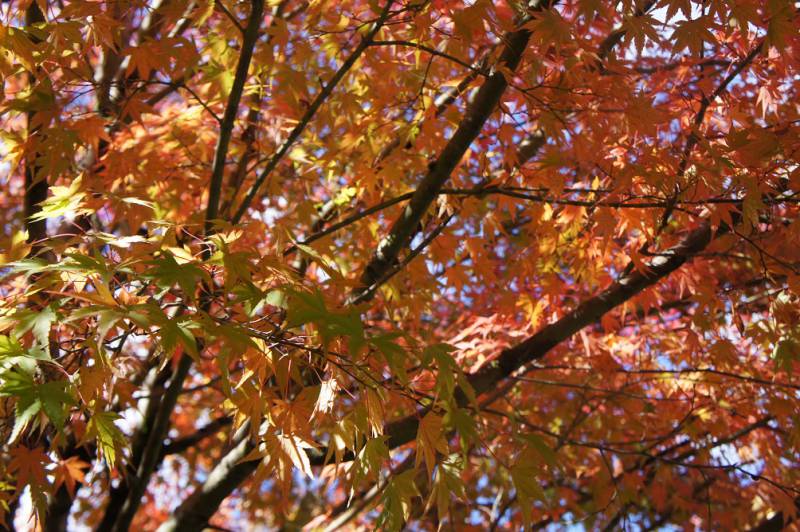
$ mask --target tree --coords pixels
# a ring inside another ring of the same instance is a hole
[[[104,531],[266,527],[331,530],[341,527],[487,529],[579,524],[591,530],[674,525],[714,529],[778,530],[795,522],[800,508],[800,310],[800,165],[800,17],[793,2],[654,0],[627,1],[348,0],[18,0],[2,3],[3,157],[0,371],[3,452],[0,461],[0,511],[3,526],[65,530],[71,522]]]

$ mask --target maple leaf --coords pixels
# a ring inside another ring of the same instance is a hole
[[[31,248],[27,243],[28,236],[26,232],[22,231],[18,231],[13,234],[7,243],[2,246],[3,251],[0,255],[0,267],[5,266],[21,259],[27,255]]]
[[[23,431],[30,423],[35,421],[40,413],[45,414],[59,432],[63,429],[63,424],[66,417],[66,412],[74,403],[71,391],[71,385],[68,381],[60,380],[41,383],[36,381],[32,371],[20,367],[16,367],[11,370],[3,372],[0,387],[0,396],[10,396],[16,399],[14,427],[10,436],[11,442],[16,441]]]
[[[352,310],[336,311],[329,310],[322,294],[318,291],[312,293],[293,291],[290,295],[287,318],[292,325],[299,325],[310,322],[316,324],[320,329],[323,341],[327,342],[338,336],[345,336],[349,338],[351,345],[351,352],[355,353],[364,341],[364,332],[363,325],[358,313]]]
[[[772,353],[772,357],[778,367],[791,372],[793,363],[800,361],[800,341],[794,338],[782,338],[776,345]]]
[[[139,76],[145,79],[149,77],[151,72],[160,68],[163,64],[164,58],[160,56],[160,52],[159,47],[152,45],[155,43],[149,42],[128,49],[126,54],[129,58],[128,66],[126,72],[129,77],[134,71],[138,72]]]
[[[202,282],[209,282],[210,278],[205,269],[198,263],[191,261],[178,262],[173,252],[165,251],[161,257],[148,262],[150,269],[145,273],[145,277],[153,280],[158,287],[165,291],[176,285],[180,287],[186,297],[193,299],[197,286]]]
[[[113,468],[116,462],[118,452],[126,445],[127,440],[115,423],[121,417],[113,412],[95,412],[90,418],[86,434],[87,439],[94,438],[109,468]]]
[[[448,515],[453,496],[463,501],[466,497],[466,492],[464,483],[460,477],[463,467],[463,462],[455,455],[451,455],[444,458],[437,468],[429,500],[427,501],[426,508],[430,508],[435,503],[439,515]]]
[[[397,531],[401,530],[410,513],[414,496],[420,494],[414,482],[414,470],[409,470],[391,477],[383,493],[382,500],[383,509],[377,519],[376,525],[383,530]]]
[[[111,140],[106,129],[106,122],[101,117],[89,116],[73,122],[70,127],[76,131],[81,141],[87,145],[96,147],[100,140],[109,141]]]
[[[35,486],[39,488],[44,487],[47,483],[45,466],[50,462],[49,458],[41,447],[31,448],[24,445],[19,445],[14,447],[8,452],[11,459],[8,466],[10,471],[15,475],[18,491],[24,486]]]
[[[625,16],[621,27],[626,31],[624,37],[627,43],[632,41],[635,44],[637,51],[641,54],[647,41],[658,43],[661,40],[659,34],[655,27],[658,22],[650,15]]]
[[[82,182],[82,176],[79,176],[71,182],[69,186],[50,186],[51,195],[46,201],[42,203],[40,211],[31,216],[31,220],[35,221],[67,215],[68,214],[73,216],[92,213],[92,209],[85,206],[86,193],[81,190]]]
[[[545,520],[557,529],[578,521],[593,529],[611,528],[630,516],[636,523],[721,530],[779,528],[795,517],[793,454],[800,441],[795,384],[800,336],[799,214],[798,15],[792,2],[623,1],[511,2],[432,0],[428,2],[231,0],[106,2],[21,0],[0,11],[0,113],[4,195],[0,193],[0,402],[9,441],[0,491],[0,515],[13,508],[21,487],[32,502],[34,528],[76,523],[101,530],[285,527],[429,528],[520,529]],[[705,476],[689,463],[715,465],[721,453],[757,463],[760,483],[743,474]],[[708,507],[726,511],[698,511],[697,492]],[[634,455],[644,449],[659,461]]]
[[[759,88],[757,102],[762,110],[762,118],[766,118],[767,113],[773,112],[777,109],[775,91],[770,87],[765,85]]]
[[[312,444],[296,436],[281,434],[268,434],[265,440],[267,457],[269,456],[271,464],[285,468],[297,468],[301,473],[310,478],[314,477],[308,456],[304,450],[315,448]]]
[[[543,318],[543,312],[546,307],[546,301],[540,298],[535,301],[529,296],[525,295],[520,300],[518,304],[520,306],[525,310],[532,329],[536,330],[539,326]]]
[[[690,52],[695,55],[700,55],[703,51],[705,43],[717,43],[716,38],[709,28],[710,21],[703,17],[687,20],[678,23],[677,27],[673,32],[670,38],[673,40],[673,51],[678,52],[688,48]]]
[[[317,400],[312,413],[312,418],[317,414],[324,414],[329,413],[333,410],[337,393],[339,386],[335,378],[329,378],[322,382]]]
[[[789,2],[768,2],[770,16],[766,40],[768,45],[780,49],[785,46],[787,37],[796,33],[797,29],[796,20],[796,13]]]
[[[53,489],[57,490],[61,485],[65,485],[70,496],[74,498],[76,485],[83,482],[85,477],[85,470],[89,468],[90,464],[79,459],[78,457],[73,456],[58,461],[53,471],[54,477],[54,485]]]
[[[147,103],[141,96],[134,96],[126,100],[120,114],[124,117],[135,121],[144,126],[143,116],[146,114],[151,114],[155,112],[152,106]]]
[[[536,14],[531,21],[525,25],[532,31],[536,39],[544,45],[562,45],[568,42],[572,39],[572,33],[570,24],[565,20],[557,10],[543,10]]]
[[[669,21],[680,11],[683,16],[687,19],[691,18],[692,12],[692,6],[690,0],[678,0],[667,3],[666,21]]]
[[[53,306],[48,306],[35,312],[24,309],[14,314],[14,319],[16,323],[15,333],[19,336],[31,331],[37,343],[41,346],[48,345],[51,328],[53,323],[56,319],[56,314]]]
[[[7,468],[16,478],[16,493],[22,493],[24,488],[28,488],[33,508],[33,514],[31,518],[35,526],[44,517],[47,506],[46,493],[50,486],[46,476],[48,472],[46,468],[50,463],[50,459],[41,447],[31,448],[24,445],[18,445],[9,451],[10,460]]]
[[[529,524],[531,520],[531,513],[530,509],[534,502],[545,500],[545,495],[539,483],[536,468],[523,464],[517,464],[511,468],[511,476],[519,497],[521,498],[521,507],[524,521]]]
[[[448,454],[448,445],[443,430],[443,418],[432,412],[424,416],[420,422],[417,434],[417,464],[424,459],[429,475],[432,474],[433,470],[437,463],[436,453]]]

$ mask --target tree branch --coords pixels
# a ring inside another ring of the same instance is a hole
[[[627,31],[623,28],[619,28],[611,33],[603,40],[598,49],[598,61],[596,66],[602,71],[605,71],[604,63],[614,48],[620,43],[627,33]],[[644,15],[656,4],[655,0],[648,0],[643,7],[636,9],[633,17],[640,17]]]
[[[694,255],[701,251],[711,242],[713,235],[712,229],[706,222],[687,235],[679,244],[663,253],[648,263],[646,272],[634,271],[615,282],[601,293],[585,301],[574,310],[519,344],[504,350],[489,364],[476,372],[467,376],[468,382],[477,395],[487,392],[525,365],[544,356],[555,347],[585,327],[599,320],[603,315],[656,283],[679,268]],[[385,432],[388,437],[387,446],[391,449],[413,441],[416,436],[418,425],[422,412],[418,412],[387,424]],[[310,459],[313,465],[322,465],[325,461],[327,449],[312,452]],[[462,405],[467,405],[466,395],[459,387],[456,392],[457,401]],[[716,234],[727,232],[720,228]]]
[[[226,465],[220,464],[212,473],[221,475],[225,478],[238,479],[235,483],[221,482],[211,482],[211,478],[200,488],[199,495],[191,497],[182,503],[174,516],[161,527],[160,532],[183,529],[186,525],[199,523],[198,519],[208,519],[213,513],[205,515],[209,508],[216,509],[236,486],[254,472],[258,465],[257,461],[236,463],[237,460],[228,461],[226,456]],[[449,143],[450,152],[445,148],[440,159],[453,166],[443,178],[446,179],[495,107],[507,84],[504,76],[496,71],[486,82],[479,92],[470,108],[474,112],[469,112],[463,123],[469,123],[469,126],[460,127]],[[279,161],[313,116],[312,109],[316,111],[323,101],[321,93],[279,150],[272,158],[243,202],[232,221],[236,223],[243,215],[255,195],[257,189]],[[501,56],[501,63],[512,70],[516,69],[529,37],[529,32],[525,29],[510,35],[506,49]],[[377,32],[373,30],[358,48],[366,48],[371,40]],[[542,146],[545,140],[538,140],[531,143],[537,147],[530,150],[530,157]],[[333,76],[337,82],[345,74],[344,64],[337,73],[342,72],[342,76]],[[442,102],[440,106],[444,108],[453,102],[451,98]],[[333,80],[325,87],[333,90]],[[229,487],[228,491],[219,489],[218,485]],[[388,14],[389,2],[385,8],[384,15]],[[252,449],[251,444],[247,444],[248,452]],[[238,447],[230,453],[239,453]],[[347,60],[353,59],[355,52]],[[462,150],[456,155],[456,150]]]
[[[193,433],[163,445],[161,454],[161,458],[169,455],[181,453],[194,446],[205,439],[215,434],[225,427],[231,424],[233,420],[231,416],[223,416],[212,421],[203,426]]]
[[[159,527],[158,532],[174,532],[186,530],[202,530],[216,511],[219,505],[236,487],[255,471],[261,461],[257,460],[241,461],[253,448],[249,435],[249,428],[246,423],[238,432],[234,446],[219,462],[212,470],[204,483],[174,511],[172,516]]]
[[[370,286],[358,296],[351,301],[352,305],[357,305],[371,298],[377,289],[399,272],[424,251],[424,250],[446,227],[456,213],[451,213],[437,225],[435,229],[427,236],[423,240],[416,248],[412,249],[406,257],[384,273],[382,277],[378,279]]]
[[[289,134],[287,138],[269,160],[266,166],[258,176],[231,220],[232,225],[238,223],[244,215],[257,194],[259,189],[271,174],[294,143],[301,135],[322,105],[327,99],[341,80],[349,71],[372,41],[375,36],[380,30],[391,14],[390,8],[394,0],[388,0],[382,12],[367,35],[361,41],[355,49],[339,68],[331,79],[319,92],[298,123]]]
[[[648,272],[633,272],[614,283],[603,292],[583,303],[575,310],[522,343],[501,353],[495,363],[470,376],[469,381],[478,394],[490,389],[493,385],[509,375],[519,367],[543,356],[551,349],[587,325],[595,322],[606,313],[654,284],[680,267],[695,254],[703,250],[712,240],[712,231],[708,223],[704,223],[690,233],[681,243],[652,260],[647,266]]]
[[[229,493],[253,472],[258,465],[258,461],[239,462],[252,448],[252,444],[244,433],[235,448],[230,451],[214,469],[208,479],[200,489],[182,503],[170,520],[163,524],[160,530],[177,530],[201,528],[215,512],[220,503],[227,497]],[[312,117],[341,79],[352,66],[377,32],[390,15],[390,0],[372,30],[337,72],[335,76],[321,92],[304,117],[281,148],[272,158],[232,220],[234,224],[240,219],[261,184],[275,167],[291,145],[299,136]],[[211,210],[212,197],[210,195],[206,225],[208,231],[211,214],[216,215],[216,211]],[[221,176],[219,182],[211,183],[218,188],[215,199],[218,203],[221,189]]]
[[[246,119],[246,127],[240,139],[245,143],[243,152],[239,159],[234,170],[229,177],[227,187],[222,199],[218,215],[222,218],[230,217],[230,211],[236,200],[236,196],[243,183],[248,172],[250,163],[256,158],[258,150],[256,139],[262,112],[261,111],[263,92],[259,90],[251,94],[248,113]],[[270,25],[267,31],[264,46],[270,46],[274,33],[268,30],[275,28],[278,21],[288,22],[294,16],[299,13],[301,8],[296,9],[284,18],[284,12],[289,0],[282,0],[272,11]],[[263,87],[266,83],[266,79],[259,79],[258,84]],[[218,6],[222,6],[221,2],[217,4]]]
[[[541,357],[583,328],[595,322],[608,312],[674,272],[710,243],[714,235],[710,225],[705,222],[685,236],[681,243],[653,259],[645,272],[631,271],[601,293],[587,300],[570,313],[514,347],[502,351],[494,362],[468,377],[468,381],[478,394],[486,392],[525,365]],[[380,279],[380,274],[390,270],[400,251],[407,243],[424,214],[494,109],[507,85],[505,77],[497,72],[487,79],[469,109],[467,116],[410,199],[411,203],[394,225],[365,270],[362,279]],[[237,456],[244,456],[249,444],[243,439],[212,472],[212,476],[195,495],[183,503],[176,514],[161,530],[178,530],[183,524],[196,525],[205,523],[228,494],[259,465],[257,461],[237,463]],[[419,415],[415,414],[389,423],[386,428],[389,448],[393,448],[412,441],[417,433]],[[516,68],[529,36],[527,30],[513,33],[501,58],[508,68]],[[277,165],[282,155],[302,131],[302,127],[272,158],[234,217],[237,222],[246,210],[263,180]],[[326,454],[325,449],[311,453],[311,464],[323,465]],[[458,390],[458,401],[466,405],[465,394]]]
[[[538,193],[534,194],[520,189],[492,186],[482,188],[460,189],[442,188],[437,195],[444,196],[481,197],[492,195],[501,195],[521,199],[529,202],[597,208],[628,209],[662,209],[667,206],[668,202],[664,200],[652,201],[641,201],[642,197],[633,197],[628,201],[575,200],[546,196]],[[298,244],[308,245],[366,217],[408,200],[413,196],[414,192],[408,192],[352,214],[328,227],[310,235]],[[723,204],[741,206],[743,199],[727,198],[709,198],[705,200],[676,201],[674,206],[697,206]],[[764,205],[800,203],[800,198],[780,196],[773,199],[764,199]],[[571,193],[600,194],[604,191],[590,190],[570,190]],[[283,255],[287,256],[297,251],[297,245],[291,245],[284,250]]]
[[[351,299],[358,299],[395,263],[401,250],[407,246],[423,216],[469,147],[480,132],[484,124],[496,108],[508,84],[506,73],[515,71],[521,60],[531,35],[530,30],[523,28],[504,37],[505,46],[499,60],[500,67],[485,80],[466,112],[465,116],[435,162],[431,164],[428,174],[423,178],[400,217],[396,219],[388,235],[383,238],[374,254],[366,266],[360,278],[360,287],[353,292]]]
[[[181,357],[166,390],[163,395],[150,425],[143,428],[147,435],[140,461],[131,465],[136,468],[135,474],[128,476],[125,501],[117,514],[107,510],[99,530],[107,530],[123,532],[127,530],[140,504],[150,478],[162,456],[164,437],[169,427],[170,419],[185,379],[192,365],[191,357],[184,353]],[[213,163],[206,214],[205,228],[206,234],[213,232],[213,223],[218,211],[224,172],[225,160],[235,120],[258,35],[263,12],[264,0],[252,0],[252,6],[231,90],[223,117]],[[206,311],[211,302],[207,300],[203,302]],[[203,253],[207,254],[211,251],[206,248]]]
[[[332,198],[319,209],[319,215],[311,227],[312,234],[300,243],[307,244],[339,229],[372,213],[387,207],[389,205],[381,204],[354,214],[326,229],[325,224],[334,218],[338,211],[338,204]],[[435,109],[434,117],[438,118],[446,111],[477,77],[477,72],[486,67],[490,53],[485,53],[481,59],[477,61],[466,76],[456,86],[447,88],[434,102]],[[393,140],[386,144],[375,158],[373,165],[379,169],[381,164],[403,143],[403,136],[397,135]],[[308,263],[307,257],[300,257],[296,262],[295,268],[302,277],[305,273]],[[392,199],[393,204],[410,199],[413,193],[409,193],[406,197]],[[284,257],[296,251],[297,247],[293,245],[284,252]]]
[[[424,44],[403,40],[376,40],[371,43],[372,46],[399,46],[415,48],[434,56],[440,57],[459,65],[478,75],[484,74],[484,72],[481,68],[477,68],[465,61],[444,52],[442,52]]]
[[[217,216],[219,208],[226,159],[235,121],[253,53],[259,34],[259,27],[262,17],[264,4],[264,0],[252,0],[252,8],[247,27],[245,31],[241,50],[231,90],[222,120],[213,162],[205,222],[205,232],[209,235],[213,230],[213,223]]]
[[[37,247],[47,237],[46,218],[34,220],[31,218],[41,211],[41,203],[47,199],[48,189],[47,175],[40,175],[42,169],[39,165],[39,154],[34,144],[32,152],[26,155],[26,162],[24,170],[25,178],[24,209],[26,229],[28,233],[28,242],[32,243]],[[25,11],[25,25],[29,26],[45,22],[45,17],[37,2],[32,2]],[[28,111],[27,116],[28,138],[34,137],[42,125],[37,123],[37,113],[33,111]],[[33,87],[37,82],[35,73],[29,72],[27,76],[29,85]],[[32,35],[31,39],[35,43],[39,42],[38,38]]]
[[[105,48],[95,79],[96,99],[95,109],[100,116],[109,117],[116,108],[117,104],[123,96],[121,91],[135,78],[135,74],[124,78],[125,70],[124,65],[117,51],[111,48]],[[65,489],[61,489],[48,505],[47,518],[44,525],[47,530],[66,530],[72,496]],[[164,11],[170,10],[170,0],[157,0],[143,19],[138,31],[138,42],[155,37],[164,25]],[[104,521],[117,515],[125,499],[127,487],[122,484],[116,488],[112,488],[104,517]],[[83,168],[90,168],[108,151],[109,143],[106,139],[100,139],[97,148],[88,150],[86,156],[80,163]],[[95,450],[89,451],[76,444],[67,448],[63,457],[77,456],[88,463],[94,459]],[[139,432],[132,446],[133,463],[138,463],[147,433]],[[175,90],[176,86],[169,86],[155,94],[147,101],[147,105],[154,105]],[[185,17],[170,31],[170,36],[178,35],[187,29],[190,19]],[[150,384],[162,389],[169,376],[168,372]],[[147,408],[143,425],[149,426],[156,413]],[[121,122],[118,116],[116,122],[107,128],[109,130],[132,121],[132,117],[128,116]],[[82,216],[76,221],[76,225],[88,224],[88,219]],[[192,10],[193,1],[186,8],[187,13]],[[116,93],[111,95],[112,88],[116,89]],[[185,78],[181,78],[179,85],[183,83]],[[128,34],[134,30],[127,29]],[[105,526],[110,526],[110,520]]]

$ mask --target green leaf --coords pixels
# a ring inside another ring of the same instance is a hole
[[[430,475],[437,464],[437,453],[447,454],[449,449],[443,428],[443,418],[433,412],[429,412],[422,419],[419,424],[417,434],[417,453],[416,462],[417,466],[423,459]]]
[[[118,451],[126,444],[126,438],[114,422],[121,417],[113,412],[96,412],[91,416],[87,429],[87,438],[95,438],[100,449],[109,467],[113,469]]]
[[[354,477],[353,484],[356,485],[362,480],[376,476],[382,470],[383,462],[389,458],[389,450],[386,444],[384,435],[376,438],[369,439],[359,452],[353,466],[354,472]]]
[[[180,344],[188,354],[197,360],[199,355],[195,338],[186,323],[187,320],[170,320],[161,330],[162,345],[167,352],[173,351]]]
[[[336,265],[321,255],[312,247],[295,242],[295,245],[300,252],[306,255],[317,263],[331,279],[342,280],[342,274],[336,269]]]
[[[66,417],[65,406],[68,407],[75,403],[71,393],[71,383],[64,380],[44,382],[38,386],[39,396],[43,411],[55,426],[57,430],[61,431]]]
[[[537,470],[531,466],[523,463],[519,463],[511,468],[511,472],[512,480],[516,489],[520,509],[526,526],[530,527],[531,515],[531,506],[536,501],[542,501],[546,499],[543,491],[539,484]]]
[[[26,309],[18,312],[13,316],[17,323],[15,330],[16,334],[20,336],[31,330],[38,344],[45,345],[49,345],[49,335],[51,326],[56,318],[56,313],[51,305],[37,311]]]
[[[436,376],[437,384],[437,392],[442,398],[447,399],[452,398],[458,373],[458,367],[452,356],[447,351],[436,351],[433,356],[436,362],[438,369]]]
[[[37,397],[36,388],[32,375],[15,371],[11,371],[3,374],[3,383],[0,387],[0,396],[11,396],[16,398],[14,427],[10,436],[10,442],[15,442],[20,434],[34,418],[41,409],[41,404]]]
[[[454,428],[459,434],[462,443],[461,447],[466,452],[470,448],[470,444],[476,441],[478,435],[474,418],[470,415],[468,410],[457,408],[453,408],[445,418],[445,424]]]
[[[444,516],[448,514],[452,495],[462,499],[466,499],[465,488],[460,476],[463,463],[457,455],[449,455],[437,466],[432,490],[428,501],[425,507],[430,507],[435,501],[437,508],[438,516]]]
[[[147,304],[133,306],[127,311],[127,316],[139,326],[143,328],[158,327],[162,350],[168,355],[172,355],[177,347],[181,345],[189,355],[197,358],[199,355],[195,338],[190,329],[198,326],[190,316],[181,315],[173,317],[168,316],[159,306],[152,302]]]
[[[108,282],[113,274],[113,270],[109,268],[109,264],[104,257],[97,252],[92,255],[74,253],[64,255],[67,260],[60,261],[56,266],[59,271],[74,271],[88,273],[93,272],[98,274],[102,277],[104,281]]]
[[[170,289],[177,284],[188,299],[193,299],[197,286],[202,283],[210,283],[210,276],[202,266],[197,263],[189,262],[181,264],[177,261],[172,253],[165,251],[162,256],[147,263],[151,268],[142,276],[152,280],[163,292]]]
[[[423,351],[420,357],[420,362],[423,369],[426,369],[438,354],[448,354],[457,350],[456,348],[446,343],[437,343],[426,347]]]
[[[2,384],[0,388],[0,396],[9,396],[16,399],[15,421],[10,440],[14,442],[21,433],[35,418],[42,411],[59,432],[63,429],[66,413],[74,403],[71,391],[71,382],[64,380],[51,381],[42,383],[36,382],[33,371],[25,371],[18,368],[2,373]]]
[[[313,292],[289,291],[289,305],[287,316],[290,326],[293,327],[308,323],[314,323],[317,327],[324,343],[328,342],[337,337],[348,337],[350,341],[350,347],[351,353],[355,353],[365,342],[364,330],[360,315],[357,311],[351,308],[336,311],[332,311],[327,308],[321,292],[317,291]]]
[[[800,361],[800,342],[792,338],[782,338],[776,345],[773,351],[772,357],[778,367],[786,371],[791,371],[793,361]]]
[[[263,307],[266,302],[267,294],[252,283],[250,282],[236,284],[236,285],[230,288],[230,293],[234,302],[242,304],[248,317],[255,317]]]
[[[237,353],[241,353],[250,348],[260,350],[259,346],[253,339],[246,329],[233,323],[213,323],[208,320],[204,320],[201,326],[206,333],[220,340],[225,344],[227,348]]]
[[[36,258],[27,258],[13,262],[0,278],[1,279],[9,276],[23,274],[26,278],[52,269],[52,265],[48,262],[42,259]]]
[[[401,530],[410,513],[412,506],[412,499],[419,494],[414,482],[415,470],[409,469],[393,476],[389,480],[383,494],[381,501],[383,509],[378,518],[375,525],[378,530],[397,531]]]
[[[20,357],[25,355],[25,350],[16,338],[4,335],[0,337],[0,360],[11,358]]]
[[[377,336],[370,338],[370,341],[384,357],[393,374],[398,377],[402,384],[407,384],[409,381],[405,366],[406,352],[405,348],[392,341],[400,335],[399,333],[392,333]]]
[[[104,308],[97,312],[97,323],[98,341],[101,342],[105,339],[109,331],[116,326],[119,321],[125,317],[125,313],[116,309]]]
[[[40,346],[34,346],[27,349],[22,346],[16,337],[10,336],[0,336],[0,368],[8,370],[16,366],[19,370],[32,374],[35,370],[38,362],[43,361],[53,363],[49,355],[48,350]]]
[[[279,308],[285,309],[288,307],[287,302],[287,295],[283,290],[279,289],[273,289],[268,292],[264,298],[266,303],[272,306]]]
[[[314,323],[325,322],[330,314],[320,292],[316,291],[312,293],[297,291],[289,291],[290,298],[287,316],[291,326],[298,326],[307,323]]]
[[[547,445],[541,437],[535,434],[530,433],[522,435],[522,437],[539,456],[543,459],[545,463],[553,467],[557,467],[557,455],[553,449]]]

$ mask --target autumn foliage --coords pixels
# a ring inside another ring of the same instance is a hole
[[[789,0],[105,0],[13,0],[0,3],[1,154],[0,181],[0,527],[64,530],[334,529],[492,530],[529,528],[771,530],[795,526],[800,504],[800,15]]]

